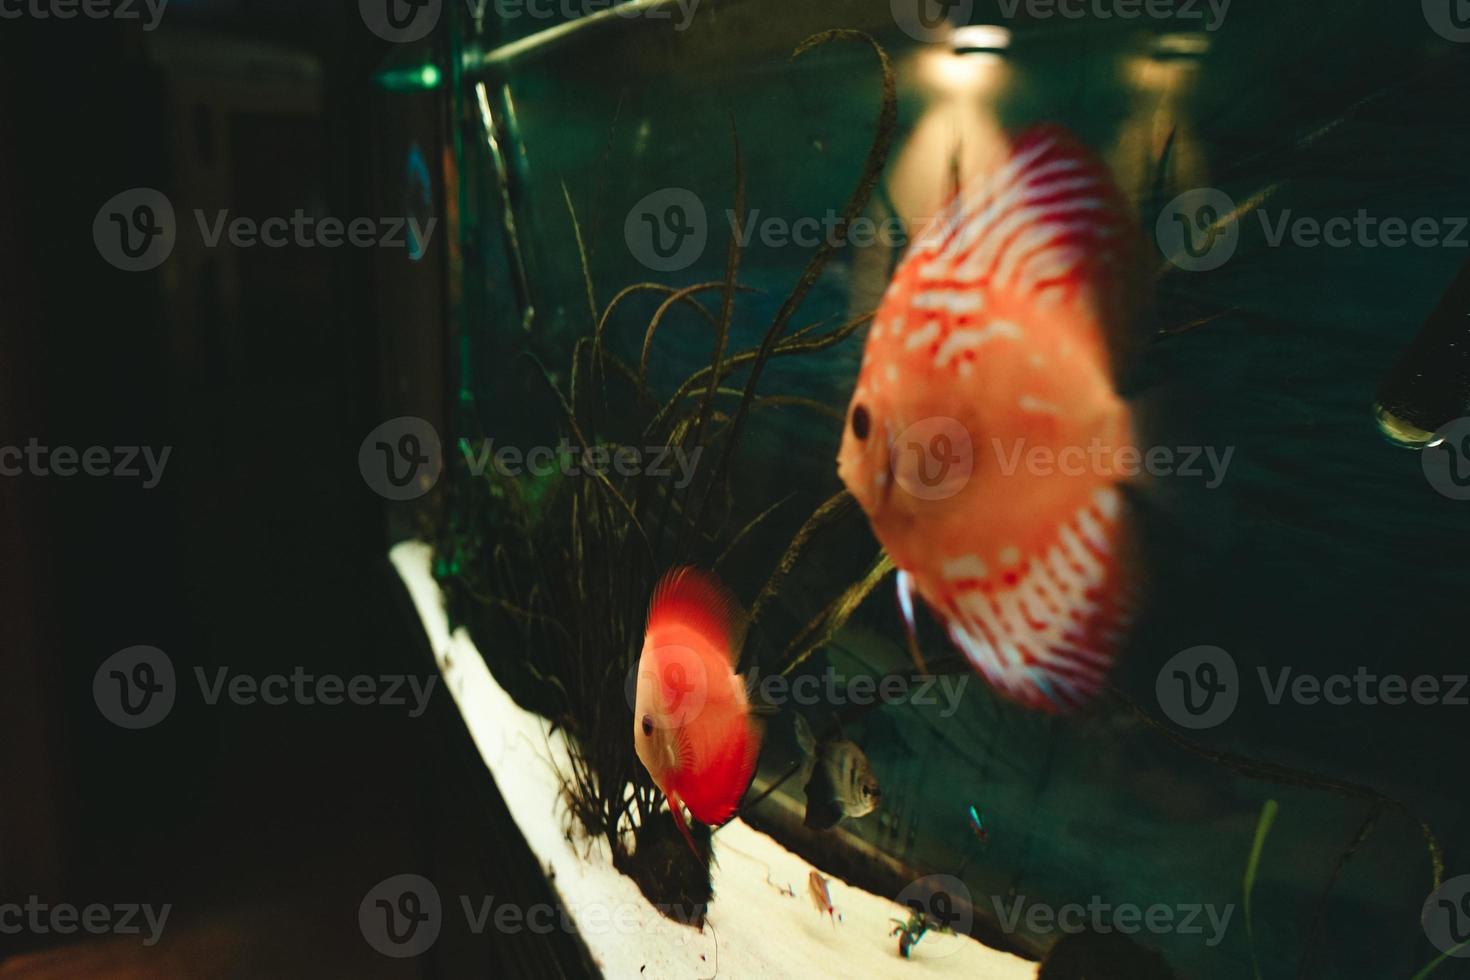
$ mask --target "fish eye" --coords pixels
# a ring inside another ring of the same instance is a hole
[[[853,408],[851,420],[853,434],[860,440],[866,440],[869,434],[871,426],[870,413],[864,405],[859,404]]]
[[[652,719],[650,715],[646,714],[642,717],[641,724],[641,728],[644,735],[651,737],[654,728]]]

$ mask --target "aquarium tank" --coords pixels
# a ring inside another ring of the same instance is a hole
[[[442,218],[451,244],[423,299],[395,305],[438,367],[418,372],[442,428],[443,474],[394,560],[424,573],[417,597],[469,732],[605,976],[929,976],[1085,978],[1404,978],[1470,976],[1470,814],[1462,754],[1470,734],[1463,605],[1470,588],[1470,369],[1470,220],[1470,23],[1454,1],[1233,4],[1227,0],[637,0],[603,3],[422,4],[434,29],[408,30],[379,74],[389,195]]]

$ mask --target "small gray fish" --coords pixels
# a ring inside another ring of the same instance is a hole
[[[802,751],[808,758],[811,774],[805,788],[807,807],[804,823],[809,828],[824,830],[836,825],[843,817],[862,817],[874,811],[881,800],[881,793],[877,779],[865,754],[855,743],[845,738],[827,738],[818,743],[805,719],[798,714],[795,721],[796,736]]]

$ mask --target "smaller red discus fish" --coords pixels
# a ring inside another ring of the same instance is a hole
[[[838,461],[841,478],[867,514],[875,534],[899,570],[900,604],[912,630],[913,592],[943,620],[954,643],[997,690],[1033,708],[1053,711],[1080,706],[1100,691],[1129,617],[1129,534],[1122,514],[1118,454],[1136,452],[1131,411],[1114,389],[1110,350],[1124,337],[1138,287],[1137,236],[1129,208],[1106,168],[1060,127],[1042,126],[1017,136],[1004,163],[969,186],[917,240],[895,275],[870,330]]]
[[[694,853],[699,856],[682,812],[685,806],[698,821],[716,827],[729,820],[753,778],[761,734],[752,722],[744,684],[735,670],[744,638],[744,616],[736,600],[716,579],[690,567],[674,569],[661,580],[650,603],[645,641],[638,664],[633,733],[636,754],[668,801],[673,818]]]

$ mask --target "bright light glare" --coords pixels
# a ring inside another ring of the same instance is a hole
[[[995,53],[1006,49],[1011,45],[1012,35],[1008,28],[998,25],[972,25],[956,28],[951,37],[951,47],[957,53]]]
[[[931,93],[940,98],[973,97],[997,90],[1003,83],[1010,69],[1005,59],[994,53],[978,55],[959,55],[937,47],[919,53],[917,73]]]
[[[1154,42],[1153,51],[1154,57],[1171,58],[1203,57],[1210,50],[1211,42],[1206,34],[1195,32],[1177,32],[1160,35]]]

